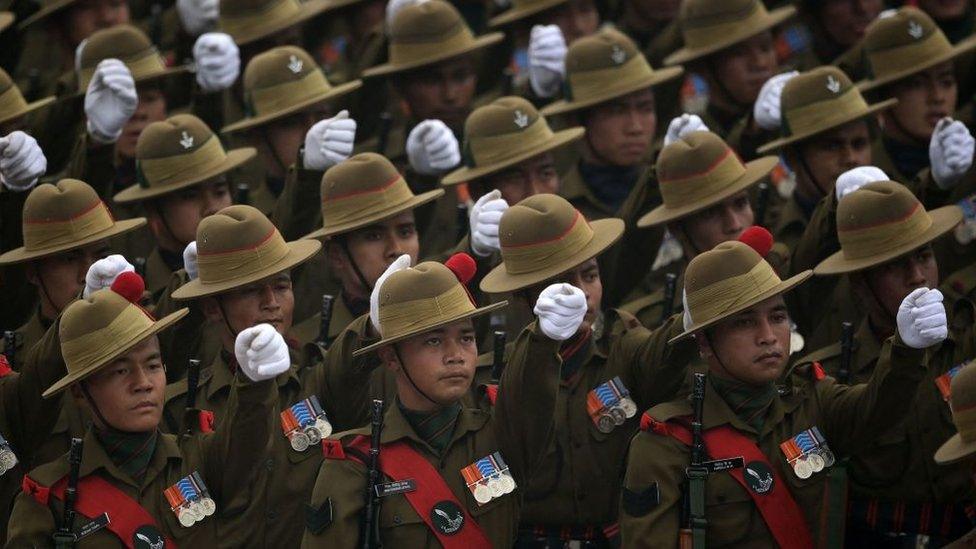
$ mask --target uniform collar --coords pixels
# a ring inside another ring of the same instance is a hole
[[[220,391],[229,390],[236,374],[236,359],[227,355],[226,350],[220,350],[209,369],[210,375],[210,381],[207,387],[207,397],[209,401],[215,394]],[[277,376],[276,381],[279,388],[283,387],[291,383],[296,383],[300,386],[301,382],[297,374],[298,352],[289,345],[289,352],[292,365],[288,371]],[[234,361],[234,371],[231,370],[228,359]]]
[[[143,486],[149,486],[157,476],[166,470],[170,460],[181,461],[182,455],[173,435],[159,433],[155,449],[141,485],[115,465],[94,433],[93,427],[89,427],[84,438],[84,449],[82,462],[79,471],[79,477],[85,477],[101,470],[113,478],[138,490]]]
[[[405,439],[428,450],[433,455],[445,455],[455,443],[469,432],[474,432],[483,428],[490,417],[489,413],[478,408],[472,408],[462,407],[457,419],[453,434],[450,441],[446,446],[443,454],[439,454],[424,441],[415,431],[401,411],[399,406],[394,403],[388,406],[384,418],[384,423],[381,438],[381,444],[387,444]]]

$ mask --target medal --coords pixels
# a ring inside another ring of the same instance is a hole
[[[627,419],[634,417],[637,411],[637,406],[633,399],[630,398],[629,393],[619,376],[615,376],[610,382],[616,393],[618,398],[618,405],[623,411]]]
[[[511,493],[515,490],[516,486],[514,479],[511,475],[507,470],[506,472],[500,475],[499,482],[501,486],[504,493],[507,494]]]
[[[599,431],[605,434],[612,432],[615,426],[622,424],[626,418],[626,414],[618,405],[619,399],[611,380],[599,385],[587,394],[587,411]]]
[[[482,505],[488,503],[492,499],[492,495],[490,490],[486,484],[478,483],[473,490],[473,494],[477,502]]]
[[[792,438],[780,444],[780,447],[787,459],[788,463],[792,468],[797,477],[801,479],[806,479],[810,477],[813,472],[809,465],[805,460],[805,456],[802,450],[793,438]]]
[[[304,432],[296,431],[291,434],[290,440],[290,444],[293,449],[298,452],[303,452],[308,449],[310,442],[308,436]]]
[[[805,480],[811,477],[814,472],[805,455],[796,460],[793,464],[794,471],[798,478]]]
[[[201,519],[214,514],[216,510],[216,503],[210,496],[209,492],[199,472],[195,471],[189,477],[193,484],[200,498],[196,501],[198,511],[202,515]]]
[[[321,441],[321,437],[320,432],[313,425],[305,429],[304,432],[309,441],[309,445],[318,445]]]
[[[812,469],[812,472],[815,473],[821,472],[825,467],[825,462],[823,458],[817,453],[812,453],[807,455],[807,460]]]
[[[637,412],[637,406],[635,402],[628,397],[624,397],[619,403],[621,408],[624,412],[627,418],[631,418],[635,416]]]
[[[477,504],[482,505],[496,498],[512,492],[516,487],[514,480],[511,476],[507,466],[499,452],[490,455],[480,459],[460,471]]]
[[[813,437],[817,445],[818,453],[823,460],[825,468],[835,465],[836,459],[833,453],[830,449],[824,437],[818,427],[814,426],[809,431]]]
[[[607,434],[613,431],[615,425],[613,420],[609,414],[602,414],[597,421],[597,426],[598,430],[602,433]]]
[[[328,421],[317,397],[313,396],[295,403],[287,409],[282,411],[280,415],[282,429],[285,435],[289,440],[292,448],[298,452],[303,452],[311,446],[317,445],[332,433],[332,426]]]
[[[615,426],[621,425],[626,421],[626,416],[623,410],[618,406],[614,406],[607,411],[612,420]]]
[[[178,509],[177,516],[181,526],[188,528],[194,525],[196,521],[196,516],[186,507]]]
[[[496,498],[501,496],[505,494],[504,488],[501,485],[500,479],[500,475],[497,474],[492,477],[488,479],[488,487],[491,493],[492,498]]]
[[[1,476],[14,467],[18,462],[15,454],[6,439],[0,434],[0,476]]]
[[[323,416],[316,419],[314,427],[318,432],[321,439],[324,439],[330,436],[333,430],[331,425]]]
[[[824,462],[824,467],[827,468],[832,466],[836,461],[835,457],[831,450],[825,446],[820,449],[820,455]]]

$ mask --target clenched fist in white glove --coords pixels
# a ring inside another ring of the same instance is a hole
[[[457,166],[461,160],[459,143],[451,130],[441,120],[425,120],[416,126],[410,133],[407,140],[406,149],[411,167],[421,175],[439,175]]]
[[[974,150],[976,150],[976,141],[964,124],[946,116],[938,122],[931,138],[929,148],[929,154],[932,178],[940,188],[945,189],[953,187],[972,166]]]
[[[766,131],[779,130],[781,122],[781,96],[783,88],[787,82],[799,73],[796,70],[771,77],[762,87],[759,94],[753,110],[754,117],[758,126]]]
[[[835,194],[838,202],[846,196],[869,183],[880,181],[886,181],[890,178],[880,169],[873,166],[863,166],[851,169],[841,174],[837,179],[835,185]]]
[[[917,349],[927,348],[944,340],[948,334],[947,318],[943,302],[943,295],[939,290],[922,287],[913,291],[904,299],[899,307],[896,318],[899,335],[903,342],[910,347]]]
[[[547,98],[555,96],[559,91],[565,76],[565,57],[567,53],[567,46],[563,35],[558,25],[534,25],[531,31],[528,50],[529,78],[532,89],[537,96]]]
[[[232,37],[228,34],[216,32],[210,32],[200,36],[196,41],[193,48],[193,53],[196,69],[196,80],[201,89],[208,93],[218,92],[231,87],[239,76],[241,64],[239,50]]]
[[[667,146],[688,134],[697,131],[710,131],[709,129],[698,115],[687,113],[673,119],[669,124],[664,140],[664,145]]]
[[[83,297],[87,298],[93,293],[104,288],[110,287],[117,277],[124,272],[135,272],[134,268],[122,255],[116,254],[104,258],[97,261],[90,266],[86,274],[86,284],[83,293]]]
[[[286,342],[279,332],[269,324],[259,324],[241,331],[237,336],[235,342],[235,356],[242,371],[252,381],[258,382],[272,379],[285,372],[290,368],[291,362]]]
[[[350,118],[347,110],[342,110],[335,117],[320,121],[313,125],[306,134],[303,161],[304,168],[308,170],[322,171],[347,159],[353,150],[357,125],[356,121]]]
[[[197,245],[194,240],[187,245],[183,252],[184,269],[191,281],[199,277],[197,253]]]
[[[386,279],[394,273],[409,268],[411,264],[411,258],[407,253],[398,257],[384,272],[377,280],[372,290],[370,297],[370,319],[373,326],[377,333],[382,334],[379,317],[379,300],[381,288]]]
[[[176,4],[177,12],[184,30],[189,36],[198,36],[216,28],[219,15],[219,0],[177,0]]]
[[[486,257],[500,250],[499,233],[499,226],[502,215],[509,208],[509,204],[501,197],[501,192],[496,189],[481,197],[474,205],[469,216],[470,232],[470,247],[475,254],[481,257]]]
[[[544,335],[556,341],[564,341],[570,338],[577,332],[584,319],[587,309],[586,297],[581,289],[566,283],[557,283],[546,287],[541,293],[532,311],[539,317],[539,326]]]
[[[86,91],[84,107],[87,118],[87,129],[90,136],[97,142],[104,144],[113,143],[118,140],[124,126],[135,111],[138,101],[134,80],[129,70],[122,61],[115,59],[104,59],[98,64]]]
[[[15,191],[26,191],[32,188],[46,171],[47,167],[46,157],[35,139],[31,136],[21,131],[15,131],[0,139],[0,183],[9,189]]]

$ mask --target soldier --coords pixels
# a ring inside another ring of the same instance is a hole
[[[17,85],[6,71],[0,68],[0,108],[0,135],[6,135],[16,130],[25,130],[30,127],[33,120],[33,114],[49,105],[56,100],[53,96],[43,97],[34,101],[28,102],[24,97]]]
[[[544,329],[521,336],[540,339],[542,351],[504,370],[497,401],[490,407],[472,407],[462,404],[472,382],[478,354],[472,319],[504,306],[504,302],[478,308],[458,275],[440,263],[428,262],[392,273],[379,283],[372,296],[378,306],[372,320],[381,339],[356,351],[357,355],[376,352],[382,365],[396,376],[396,399],[372,426],[342,433],[327,442],[328,459],[324,461],[313,492],[302,547],[332,546],[447,547],[504,547],[515,541],[521,497],[519,493],[540,467],[551,430],[556,394],[558,364],[554,358],[559,335]],[[549,299],[584,301],[582,293],[557,285],[544,290]],[[375,489],[393,488],[399,483],[405,487],[388,491],[380,503],[366,502]],[[381,459],[369,466],[370,434]],[[556,320],[553,311],[541,315],[550,321]],[[580,324],[581,314],[566,322]]]
[[[949,389],[948,403],[952,412],[952,419],[957,431],[952,437],[940,446],[934,456],[936,464],[947,465],[962,461],[967,462],[972,466],[974,447],[973,443],[974,435],[969,417],[974,404],[973,397],[976,392],[976,367],[970,363],[961,365],[959,370],[952,376]],[[973,547],[976,543],[976,530],[972,530],[961,538],[945,547],[952,549],[961,549]]]
[[[681,542],[703,546],[747,544],[766,546],[811,547],[832,532],[822,527],[826,473],[837,458],[865,447],[909,410],[904,404],[914,394],[922,375],[923,350],[947,338],[946,318],[939,291],[919,288],[904,300],[898,311],[899,332],[886,342],[881,365],[868,384],[851,387],[836,384],[816,366],[786,371],[790,321],[782,295],[811,276],[810,270],[783,281],[753,248],[739,242],[726,242],[690,261],[686,274],[686,331],[671,342],[693,336],[709,370],[696,387],[694,403],[684,399],[656,406],[644,415],[641,432],[632,441],[622,497],[621,529],[624,547],[675,547]]]
[[[795,64],[799,70],[809,70],[819,66],[829,64],[846,67],[857,63],[856,55],[860,53],[860,49],[856,47],[865,34],[868,26],[881,12],[885,5],[884,0],[829,0],[825,1],[813,0],[803,0],[798,3],[798,19],[803,22],[811,35],[809,49],[801,55]]]
[[[84,436],[84,455],[70,458],[66,455],[30,472],[12,510],[8,543],[12,546],[52,545],[52,537],[105,547],[162,546],[169,543],[217,545],[216,520],[206,518],[251,493],[250,479],[265,455],[262,451],[272,433],[273,378],[289,364],[278,355],[266,352],[278,335],[267,325],[242,333],[238,340],[243,360],[232,391],[232,415],[214,436],[180,437],[159,433],[166,369],[160,355],[156,335],[187,313],[185,309],[158,320],[130,301],[141,295],[139,276],[132,274],[118,278],[111,286],[72,304],[65,312],[58,328],[67,374],[44,391],[47,398],[68,390],[78,405],[89,410],[93,423]]]
[[[971,526],[963,508],[976,495],[967,466],[939,466],[931,459],[936,448],[952,435],[954,429],[943,409],[952,368],[972,357],[972,305],[965,299],[947,305],[950,328],[948,339],[927,352],[923,378],[907,409],[911,412],[903,421],[889,421],[873,443],[853,455],[847,467],[850,484],[846,543],[852,546],[871,546],[885,543],[895,535],[900,538],[927,538],[939,546],[964,534]],[[848,274],[855,300],[865,312],[850,344],[850,357],[845,362],[840,344],[832,344],[801,359],[799,364],[817,362],[842,383],[865,383],[879,367],[885,339],[904,324],[897,305],[917,287],[936,287],[939,283],[939,265],[930,244],[951,230],[961,220],[961,211],[955,204],[927,212],[909,190],[896,182],[870,182],[842,198],[837,207],[837,235],[841,249],[821,262],[813,272],[819,276]],[[929,515],[941,517],[937,522],[928,522]]]
[[[297,0],[251,0],[244,2],[229,0],[220,0],[218,26],[221,32],[229,34],[237,45],[244,49],[242,57],[246,66],[257,55],[276,46],[291,45],[299,45],[303,43],[304,25],[312,19],[332,8],[333,2],[322,0],[301,1]]]

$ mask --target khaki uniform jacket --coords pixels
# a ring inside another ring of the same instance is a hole
[[[904,346],[896,337],[887,343],[870,383],[851,387],[839,385],[829,378],[818,381],[811,369],[797,369],[787,376],[778,396],[773,398],[762,430],[758,433],[739,419],[709,383],[706,391],[703,409],[704,430],[728,424],[755,441],[786,484],[806,518],[815,544],[822,533],[818,531],[825,494],[827,474],[819,473],[806,480],[797,477],[779,449],[780,443],[807,429],[817,426],[838,458],[864,448],[886,426],[908,411],[903,404],[911,398],[925,370],[920,366],[924,352]],[[660,499],[656,505],[625,505],[620,514],[623,547],[677,547],[678,543],[685,471],[690,462],[690,448],[672,437],[648,431],[638,433],[631,444],[624,486],[624,499],[658,491]],[[708,475],[705,488],[706,541],[709,547],[774,547],[773,537],[747,491],[725,471]],[[653,407],[647,414],[661,422],[692,414],[691,401],[683,399]]]
[[[26,361],[28,354],[33,348],[43,337],[47,330],[42,323],[40,315],[40,306],[38,305],[26,323],[14,331],[15,336],[13,353],[13,360],[9,362],[12,369],[19,371],[22,364]],[[7,354],[6,339],[0,340],[0,354]]]
[[[542,336],[534,325],[521,334],[508,367],[504,370],[495,406],[490,408],[463,406],[450,442],[442,453],[438,454],[418,436],[396,405],[388,405],[381,437],[381,445],[403,440],[424,457],[440,474],[456,498],[480,526],[494,547],[508,547],[514,542],[517,532],[521,497],[525,486],[540,468],[549,467],[541,459],[553,433],[553,420],[559,364],[558,343]],[[323,462],[311,499],[311,508],[320,509],[331,499],[333,515],[331,523],[317,532],[306,530],[302,547],[353,547],[360,543],[360,528],[367,477],[367,469],[355,460],[328,460]],[[382,498],[378,525],[380,540],[385,547],[434,548],[441,544],[402,494]],[[479,459],[499,451],[512,472],[517,485],[516,491],[479,506],[466,486],[460,470]],[[368,435],[372,429],[368,427],[335,436],[347,444],[357,435]]]
[[[343,330],[349,326],[356,318],[347,306],[341,293],[333,300],[332,311],[328,333],[329,342],[335,340]],[[311,317],[297,324],[291,331],[291,335],[297,339],[299,343],[303,345],[316,342],[320,336],[321,311]]]
[[[275,401],[272,382],[251,383],[241,377],[236,380],[229,400],[230,418],[214,434],[180,438],[166,434],[160,434],[144,480],[138,483],[116,466],[91,429],[84,437],[84,451],[78,478],[98,475],[135,500],[154,518],[161,533],[182,547],[216,547],[219,543],[234,546],[227,538],[218,535],[217,525],[223,517],[236,512],[249,501],[258,485],[253,480],[258,465],[261,461],[276,419],[271,414]],[[7,547],[27,547],[48,546],[62,514],[62,502],[51,496],[46,508],[31,495],[23,493],[16,498]],[[198,471],[217,505],[217,514],[189,528],[181,526],[163,491],[194,471]],[[42,486],[50,486],[68,474],[69,464],[66,456],[31,471],[30,477]],[[125,547],[124,543],[106,528],[78,541],[77,547]],[[78,517],[76,528],[81,526],[93,517]],[[112,517],[112,503],[106,500],[105,511]]]

